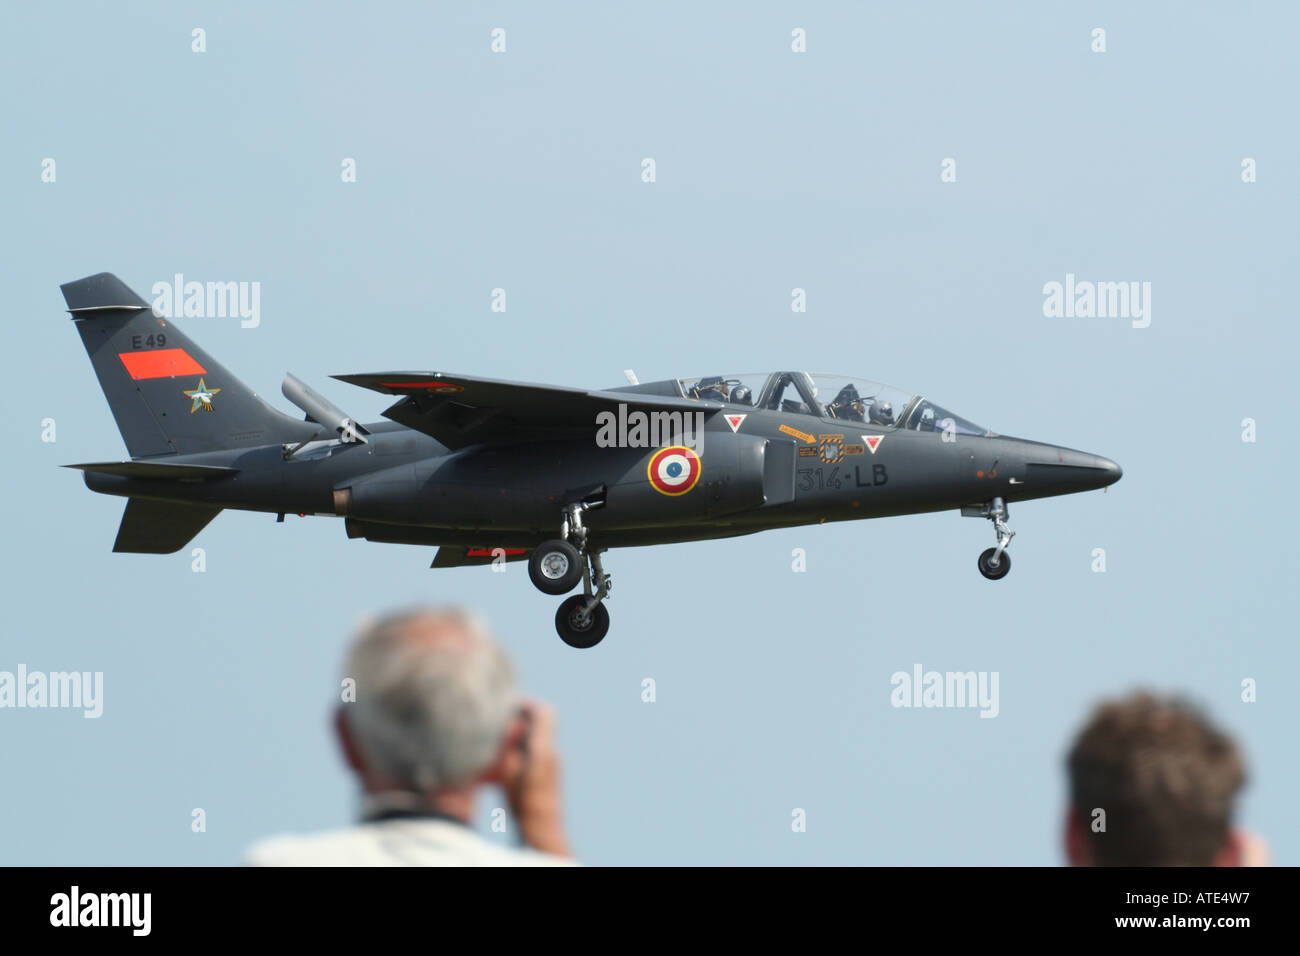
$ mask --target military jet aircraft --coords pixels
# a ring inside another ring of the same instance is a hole
[[[555,623],[562,640],[574,647],[594,647],[608,631],[611,579],[601,555],[611,548],[729,537],[806,524],[947,510],[991,520],[997,543],[978,556],[979,571],[991,581],[1010,571],[1008,503],[1103,488],[1121,478],[1121,467],[1106,458],[1062,447],[998,435],[916,395],[862,379],[795,371],[673,379],[601,390],[517,383],[441,372],[409,371],[340,375],[336,379],[398,398],[379,423],[363,425],[290,374],[281,386],[284,396],[306,414],[302,421],[272,408],[114,276],[104,272],[61,287],[132,460],[77,464],[89,489],[128,498],[114,547],[117,552],[172,553],[183,547],[223,509],[340,516],[350,539],[438,546],[433,568],[525,560],[534,586],[552,596],[583,588],[560,605]]]

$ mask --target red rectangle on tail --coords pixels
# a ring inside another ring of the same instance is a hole
[[[196,361],[182,348],[118,353],[121,360],[133,380],[189,375],[204,374],[207,370]]]

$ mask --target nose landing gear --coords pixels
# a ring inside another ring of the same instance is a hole
[[[604,571],[601,559],[602,549],[592,549],[588,546],[587,531],[581,520],[582,512],[592,506],[586,502],[566,506],[560,538],[545,541],[535,549],[529,561],[529,575],[535,586],[544,593],[556,595],[572,590],[581,579],[584,593],[570,597],[561,603],[555,618],[556,630],[562,640],[572,648],[592,648],[603,639],[610,626],[609,612],[603,604],[611,589],[611,576]]]
[[[1006,523],[1009,513],[1004,501],[1001,497],[995,497],[984,506],[963,508],[961,513],[965,516],[985,517],[993,523],[997,540],[996,547],[988,549],[981,553],[977,562],[980,573],[988,580],[998,580],[1006,576],[1010,569],[1011,559],[1006,550],[1015,534]]]
[[[978,566],[981,574],[989,580],[997,580],[1009,573],[1011,562],[1010,556],[1005,551],[999,556],[996,548],[989,548],[980,554],[978,561]]]

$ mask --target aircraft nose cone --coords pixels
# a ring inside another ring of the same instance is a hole
[[[1088,483],[1098,488],[1108,486],[1118,481],[1123,475],[1122,469],[1116,462],[1100,456],[1076,452],[1066,458],[1067,463],[1072,467],[1081,470],[1086,476]]]
[[[1053,446],[1037,446],[1034,453],[1027,457],[1026,466],[1027,479],[1037,484],[1048,485],[1064,493],[1103,488],[1115,483],[1123,476],[1122,468],[1114,461],[1094,454]]]
[[[1098,458],[1099,465],[1103,473],[1103,477],[1104,485],[1107,486],[1116,482],[1123,476],[1123,470],[1119,464],[1109,459],[1103,458]]]

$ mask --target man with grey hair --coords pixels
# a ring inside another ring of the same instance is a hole
[[[335,724],[342,750],[363,791],[363,823],[350,828],[309,836],[282,836],[263,841],[249,851],[248,862],[254,865],[562,865],[570,862],[561,817],[559,760],[554,745],[554,715],[547,706],[522,700],[516,689],[512,667],[503,650],[474,616],[460,609],[419,608],[389,615],[362,628],[348,658],[344,686],[355,688],[355,696],[338,708]],[[502,787],[525,846],[517,849],[486,841],[469,827],[479,792],[490,784]]]

